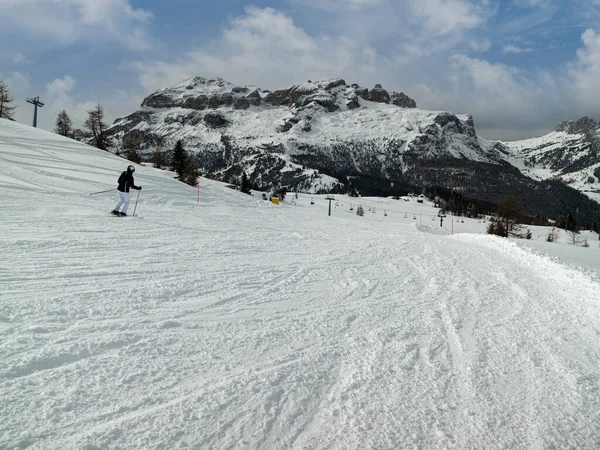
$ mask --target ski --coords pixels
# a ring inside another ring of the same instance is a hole
[[[138,215],[128,215],[124,216],[113,214],[112,212],[108,215],[110,216],[118,218],[130,218],[143,219],[143,217]]]

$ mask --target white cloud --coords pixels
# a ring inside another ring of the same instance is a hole
[[[44,116],[40,126],[46,129],[53,129],[56,118],[56,112],[64,110],[68,113],[72,120],[74,128],[83,128],[83,123],[86,119],[88,114],[87,112],[92,109],[99,103],[104,107],[105,115],[105,121],[111,123],[125,111],[129,112],[135,110],[141,104],[142,98],[134,94],[120,90],[112,90],[105,95],[100,99],[94,98],[81,99],[76,90],[77,83],[75,79],[68,75],[61,78],[57,78],[46,84],[45,92],[42,97],[48,107],[48,111]]]
[[[140,83],[146,90],[150,91],[170,85],[189,77],[199,75],[212,77],[221,76],[237,83],[252,84],[277,88],[312,79],[373,73],[377,53],[372,47],[356,44],[348,38],[342,36],[334,37],[323,35],[315,37],[309,35],[295,24],[291,18],[282,13],[270,8],[247,7],[245,16],[232,20],[224,30],[221,37],[209,46],[192,51],[173,62],[148,61],[138,62],[133,65],[140,73]]]
[[[421,0],[417,2],[409,2],[411,11],[414,17],[424,29],[428,31],[428,34],[435,36],[441,36],[454,31],[466,29],[472,29],[482,24],[484,20],[475,6],[470,2],[462,0]]]
[[[49,39],[56,44],[65,45],[82,40],[108,40],[117,41],[129,48],[138,50],[149,49],[151,40],[146,30],[145,26],[152,17],[151,13],[142,9],[136,9],[126,0],[0,0],[0,29],[8,31],[16,29],[31,36]]]
[[[478,52],[486,52],[490,50],[492,45],[489,39],[484,39],[480,41],[470,41],[469,45],[473,51]]]
[[[533,51],[533,49],[531,48],[524,48],[513,45],[506,45],[502,48],[502,52],[505,54],[514,54],[529,53]]]
[[[588,29],[581,36],[583,47],[577,51],[577,60],[569,67],[569,76],[571,80],[571,92],[582,106],[586,114],[593,114],[600,120],[600,105],[597,100],[600,96],[600,85],[597,80],[600,80],[600,35],[593,30]]]
[[[429,85],[422,83],[415,86],[415,95],[421,100],[421,104],[433,109],[452,109],[458,113],[473,114],[478,131],[488,138],[517,139],[546,133],[562,119],[565,110],[561,104],[561,97],[554,77],[547,72],[529,73],[507,65],[494,63],[460,54],[451,55],[445,77],[447,84]]]
[[[31,64],[34,62],[30,60],[29,60],[21,53],[17,52],[13,57],[13,63],[18,64]]]
[[[363,10],[372,8],[376,6],[380,6],[387,1],[385,0],[291,0],[294,2],[303,6],[309,6],[315,8],[333,12],[337,12],[341,11],[345,8],[349,8],[352,10]]]
[[[556,3],[556,0],[513,0],[513,4],[519,7],[527,7],[531,8],[534,7],[538,7],[547,8],[553,6],[554,3]]]

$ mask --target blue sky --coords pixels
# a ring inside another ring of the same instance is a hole
[[[39,95],[46,105],[40,112],[40,126],[52,129],[56,110],[66,109],[74,120],[84,121],[87,110],[99,101],[105,108],[109,122],[136,109],[147,94],[192,76],[219,76],[237,84],[252,84],[271,90],[312,79],[338,77],[370,87],[379,82],[389,89],[406,92],[423,108],[473,114],[477,130],[485,137],[505,140],[535,136],[551,131],[558,122],[587,115],[600,120],[600,0],[301,0],[257,1],[227,0],[215,1],[193,0],[0,0],[0,74],[18,100],[17,120],[30,124],[33,108],[22,99]]]

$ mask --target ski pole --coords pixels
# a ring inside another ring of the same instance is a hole
[[[88,194],[90,195],[94,195],[104,193],[106,193],[114,190],[116,188],[111,188],[113,189],[110,189],[103,191],[92,193]]]
[[[133,216],[135,216],[135,212],[137,207],[138,199],[139,201],[140,190],[138,190],[138,194],[137,196],[135,205],[134,210]]]

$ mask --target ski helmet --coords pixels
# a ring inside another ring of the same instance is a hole
[[[135,172],[135,167],[131,165],[129,165],[127,169],[129,170],[127,171],[133,172],[131,173]]]

